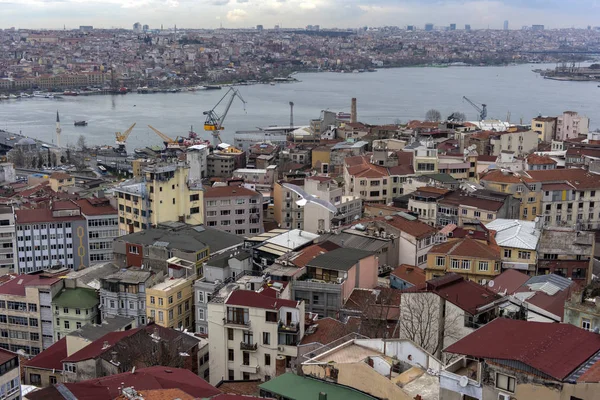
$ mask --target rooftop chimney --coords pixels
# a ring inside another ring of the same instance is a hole
[[[327,400],[327,393],[325,392],[320,392],[319,395],[319,400]]]
[[[352,123],[356,123],[357,121],[357,111],[356,104],[357,100],[356,98],[352,98],[351,103],[351,121]]]

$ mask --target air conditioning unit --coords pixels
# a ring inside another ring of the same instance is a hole
[[[511,396],[508,394],[503,393],[499,393],[498,396],[498,400],[511,400]]]

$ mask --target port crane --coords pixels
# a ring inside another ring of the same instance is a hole
[[[163,139],[165,146],[169,149],[179,149],[181,148],[180,144],[177,139],[179,138],[178,136],[175,140],[166,135],[155,128],[149,125],[148,126],[149,128],[154,131],[157,135]]]
[[[479,112],[479,120],[482,121],[487,117],[487,105],[485,104],[481,104],[481,106],[478,105],[465,96],[463,96],[464,101],[465,100],[474,108]]]
[[[115,151],[119,153],[126,154],[126,142],[128,137],[132,131],[136,124],[137,123],[133,123],[129,128],[122,133],[120,132],[115,132],[116,143],[117,147]]]
[[[245,107],[246,101],[242,97],[237,89],[232,86],[211,110],[209,110],[202,113],[207,116],[204,125],[204,130],[212,132],[213,140],[213,145],[215,148],[222,142],[219,131],[224,130],[223,123],[236,96],[241,100]],[[222,115],[218,115],[215,110],[228,95],[229,97]]]

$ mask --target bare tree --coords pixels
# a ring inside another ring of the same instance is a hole
[[[455,111],[448,117],[448,121],[455,122],[462,122],[466,120],[466,115],[463,113],[458,111]]]
[[[85,137],[82,135],[80,135],[77,141],[77,146],[79,150],[83,152],[87,151],[87,143]]]
[[[15,146],[10,152],[10,157],[17,168],[18,167],[24,167],[26,162],[25,153],[22,148],[23,147],[17,146]]]
[[[400,316],[399,320],[400,330],[400,337],[411,340],[436,357],[441,358],[441,352],[445,345],[460,338],[460,331],[459,327],[464,323],[461,319],[461,315],[457,312],[453,311],[447,306],[443,317],[444,300],[435,293],[403,293],[402,296]]]
[[[435,109],[431,109],[427,111],[425,115],[425,120],[431,122],[437,122],[441,121],[441,112]]]

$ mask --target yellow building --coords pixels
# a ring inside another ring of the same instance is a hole
[[[194,328],[193,283],[197,276],[195,273],[195,264],[191,262],[175,257],[167,260],[169,268],[169,277],[163,282],[146,289],[146,311],[148,320],[152,321],[161,326],[171,328],[181,328],[191,330]]]
[[[142,169],[143,176],[142,180],[128,181],[115,188],[118,203],[119,223],[119,230],[121,235],[137,232],[167,221],[179,221],[194,225],[204,223],[203,190],[201,184],[188,181],[189,167],[185,164],[158,164]]]
[[[488,281],[501,273],[501,264],[500,249],[493,239],[487,240],[480,240],[469,237],[463,238],[450,238],[447,242],[439,244],[431,248],[427,255],[426,279],[428,280],[445,275],[446,273],[453,272],[458,274],[469,280],[482,284],[484,279]],[[475,232],[475,234],[483,234],[483,232]]]
[[[557,121],[557,117],[540,117],[532,118],[531,124],[532,130],[538,134],[538,140],[541,142],[551,142],[554,138],[556,129]]]
[[[520,214],[519,219],[529,221],[533,221],[537,215],[541,215],[542,186],[542,182],[537,181],[524,171],[520,173],[516,173],[499,170],[493,170],[480,178],[480,183],[487,189],[513,195],[513,197],[520,200]]]
[[[51,188],[54,192],[59,192],[64,191],[64,188],[70,187],[74,186],[75,182],[74,178],[70,175],[66,173],[62,172],[55,172],[50,175],[49,179],[49,183]]]
[[[325,146],[315,147],[317,148],[312,149],[311,155],[312,163],[312,169],[316,169],[318,171],[322,173],[329,173],[329,166],[331,162],[331,149]]]
[[[537,249],[541,234],[541,230],[537,227],[535,222],[531,221],[503,219],[498,219],[486,224],[486,228],[495,231],[495,240],[499,247],[501,256],[503,269],[516,269],[528,274],[532,275],[536,273],[537,256]]]

